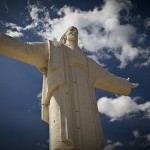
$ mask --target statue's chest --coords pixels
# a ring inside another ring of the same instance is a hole
[[[65,52],[67,56],[68,65],[71,67],[77,67],[81,68],[85,70],[87,70],[87,60],[85,56],[78,50],[74,50],[66,49],[66,52]]]
[[[79,49],[75,50],[73,50],[62,44],[58,42],[56,42],[51,45],[50,54],[49,62],[50,66],[49,67],[53,69],[53,68],[56,69],[56,68],[59,69],[64,69],[62,70],[66,69],[64,67],[70,68],[71,67],[79,67],[85,69],[83,70],[87,70],[87,60],[86,58]]]

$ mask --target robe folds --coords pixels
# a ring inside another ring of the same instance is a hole
[[[60,42],[49,41],[43,42],[23,42],[13,38],[4,34],[0,34],[0,54],[7,56],[32,65],[38,68],[43,74],[43,79],[42,100],[41,104],[42,108],[41,116],[43,121],[47,122],[49,124],[50,134],[50,150],[67,150],[71,149],[80,150],[102,150],[104,146],[104,140],[103,133],[98,111],[95,95],[94,88],[98,88],[109,91],[115,93],[124,95],[128,95],[131,90],[131,85],[128,80],[116,76],[112,74],[106,70],[101,66],[91,59],[86,57],[79,48],[73,50],[68,47]]]
[[[47,75],[43,79],[42,104],[42,119],[48,123],[50,127],[50,143],[51,149],[56,149],[60,147],[73,147],[78,150],[101,150],[104,146],[104,140],[102,128],[100,120],[94,91],[94,87],[100,88],[108,91],[117,93],[127,95],[129,94],[131,89],[128,80],[115,76],[104,69],[99,65],[89,58],[85,57],[83,53],[79,49],[73,50],[59,42],[53,42],[49,41],[49,49],[48,70]]]

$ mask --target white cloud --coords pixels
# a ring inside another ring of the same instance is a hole
[[[25,31],[25,30],[29,30],[34,28],[38,26],[38,23],[35,21],[32,22],[32,23],[24,27],[26,28],[22,29]]]
[[[104,6],[101,8],[103,9],[95,8],[92,10],[86,11],[82,11],[76,8],[65,6],[63,7],[57,12],[58,18],[51,18],[49,12],[46,8],[39,5],[29,5],[29,9],[30,17],[35,21],[36,19],[36,25],[32,24],[25,27],[25,29],[29,29],[35,27],[41,30],[36,33],[44,39],[59,40],[68,27],[72,25],[76,26],[79,30],[79,35],[80,37],[79,42],[79,46],[91,52],[95,52],[102,51],[105,47],[114,54],[117,59],[121,61],[120,68],[125,67],[128,63],[136,58],[138,54],[138,49],[132,46],[131,42],[131,34],[133,38],[136,34],[136,31],[134,27],[128,24],[124,25],[120,25],[120,10],[126,9],[128,12],[132,2],[128,1],[106,0]],[[56,8],[52,7],[50,11],[54,11],[56,14]],[[39,13],[42,13],[42,18],[39,17]],[[37,26],[41,23],[40,27]]]
[[[107,140],[106,145],[106,147],[102,150],[112,150],[116,148],[117,147],[123,146],[124,145],[120,142],[115,142],[114,144],[111,140]]]
[[[144,49],[140,47],[139,50],[140,57],[138,57],[143,59],[142,62],[138,63],[138,62],[134,65],[137,67],[141,67],[139,68],[143,67],[147,67],[150,66],[150,46],[148,47],[145,49]]]
[[[29,30],[33,29],[33,27],[36,33],[38,29],[42,29],[41,28],[39,24],[42,22],[44,25],[43,19],[42,19],[38,16],[42,13],[45,13],[46,9],[45,7],[37,3],[37,5],[30,5],[30,3],[28,3],[28,5],[27,9],[29,13],[29,17],[31,18],[31,22],[30,24],[26,24],[25,22],[26,26],[22,26],[22,27],[17,25],[17,24],[7,22],[3,22],[1,23],[6,25],[5,26],[7,30],[6,29],[6,34],[7,34],[13,37],[19,37],[23,36],[23,32]],[[27,17],[28,19],[28,16]]]
[[[145,115],[144,116],[145,118],[150,119],[150,102],[148,102],[141,104],[137,104],[135,100],[137,99],[136,97],[132,99],[131,97],[127,96],[121,96],[114,99],[112,98],[103,97],[99,99],[97,103],[99,112],[104,114],[110,118],[110,121],[113,121],[122,119],[124,117],[131,117],[133,113],[134,114],[140,111],[144,112]]]
[[[30,15],[33,20],[38,20],[38,15],[39,9],[35,6],[37,5],[33,5],[31,6]]]
[[[17,31],[8,30],[7,29],[6,34],[12,37],[20,37],[24,35],[22,33]]]
[[[42,96],[42,92],[41,92],[37,94],[37,97],[39,101],[38,105],[41,105]]]
[[[143,66],[150,66],[150,58],[147,58],[149,59],[139,65],[142,67]]]
[[[145,102],[147,103],[141,104],[138,106],[140,108],[138,109],[142,111],[145,112],[145,116],[143,117],[148,118],[150,119],[150,102]]]
[[[40,93],[39,93],[36,95],[38,100],[39,100],[38,105],[41,106],[42,93],[41,91]],[[35,104],[28,109],[28,112],[30,112],[34,111],[37,107],[37,103]]]
[[[45,22],[46,19],[47,21],[46,15],[48,12],[48,11],[45,6],[42,5],[38,3],[35,5],[31,5],[28,1],[28,4],[27,9],[29,13],[29,17],[26,17],[29,19],[30,16],[31,20],[31,24],[27,24],[23,30],[25,31],[26,30],[33,29],[33,27],[37,33],[36,29],[37,30],[38,29],[41,29],[45,27],[46,26],[43,26]],[[42,17],[44,14],[44,19],[42,19],[41,15]],[[42,26],[40,28],[40,22]]]
[[[139,138],[140,137],[139,130],[135,130],[132,132],[134,137],[137,138]]]
[[[146,19],[145,22],[145,27],[148,28],[150,27],[150,17]]]
[[[147,36],[147,34],[143,33],[144,34],[140,34],[138,40],[139,43],[143,43],[145,40]]]
[[[19,37],[23,36],[22,32],[21,32],[23,28],[17,25],[17,24],[6,22],[1,21],[0,23],[4,25],[5,25],[6,29],[6,34],[13,37]]]
[[[143,134],[139,132],[141,131],[137,130],[134,130],[132,133],[135,138],[134,140],[129,142],[129,144],[133,146],[134,145],[139,145],[141,147],[148,147],[146,146],[150,145],[150,134]]]
[[[93,55],[87,55],[87,57],[92,58],[90,59],[95,60],[96,63],[101,65],[101,66],[105,67],[105,64],[99,62],[98,57],[97,58],[96,54],[91,54]]]
[[[94,8],[93,10],[85,11],[69,6],[65,6],[59,9],[59,10],[53,6],[49,9],[39,3],[32,5],[28,2],[28,7],[27,7],[30,23],[26,24],[26,26],[22,27],[19,31],[25,32],[26,30],[30,30],[45,40],[59,40],[60,38],[69,26],[76,26],[79,30],[79,45],[81,49],[85,49],[91,53],[95,53],[96,58],[94,60],[98,60],[100,55],[97,53],[103,53],[103,59],[109,59],[108,55],[112,54],[120,61],[119,68],[123,68],[136,58],[139,54],[139,49],[132,44],[133,39],[137,39],[138,37],[136,32],[136,28],[132,25],[128,24],[121,24],[120,21],[122,18],[119,11],[126,10],[128,17],[129,11],[132,6],[131,2],[128,0],[105,0],[104,5],[100,8]],[[51,17],[51,13],[54,13],[57,17],[58,18]],[[144,41],[144,36],[140,38],[139,41]],[[18,34],[19,37],[22,34]],[[105,48],[105,53],[104,51]]]
[[[37,93],[37,98],[41,98],[42,97],[42,93],[41,91],[38,95]]]
[[[21,31],[22,29],[23,28],[17,25],[18,24],[10,23],[6,22],[5,24],[6,28],[9,28],[17,31]]]
[[[47,8],[45,7],[38,2],[35,4],[30,4],[30,1],[28,1],[28,4],[27,9],[29,13],[30,18],[35,21],[40,21],[39,18],[40,20],[40,15],[39,17],[40,13],[43,13],[48,10],[44,10]]]

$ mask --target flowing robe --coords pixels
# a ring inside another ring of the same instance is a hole
[[[125,79],[116,76],[110,73],[104,69],[99,65],[89,58],[85,57],[82,52],[78,49],[73,50],[59,42],[52,42],[52,41],[32,43],[25,43],[17,40],[5,35],[0,35],[0,54],[2,54],[33,65],[40,69],[44,75],[43,81],[42,100],[42,118],[45,122],[49,123],[50,135],[50,149],[53,150],[57,149],[58,150],[72,149],[81,150],[102,150],[104,146],[104,141],[102,129],[99,117],[95,95],[94,91],[94,87],[100,88],[108,91],[120,94],[127,95],[130,93],[131,89],[130,83]]]
[[[47,122],[49,122],[50,128],[50,145],[52,150],[57,148],[64,147],[74,148],[78,150],[101,150],[104,146],[104,141],[103,134],[98,112],[96,100],[94,91],[94,87],[101,88],[105,90],[126,95],[130,92],[129,82],[125,79],[115,76],[104,69],[99,65],[89,58],[85,57],[82,52],[78,49],[73,50],[59,42],[49,42],[50,46],[49,60],[48,65],[48,73],[46,81],[47,87],[43,86],[43,113],[42,118]],[[44,96],[47,92],[48,94],[45,100]],[[49,90],[45,92],[45,88]]]

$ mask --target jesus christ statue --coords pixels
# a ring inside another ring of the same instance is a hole
[[[114,75],[107,71],[91,59],[86,57],[82,52],[78,46],[78,31],[76,27],[71,26],[61,38],[59,42],[54,41],[38,42],[23,42],[15,39],[7,35],[3,34],[0,35],[0,54],[7,56],[32,65],[38,68],[43,74],[43,83],[42,98],[41,107],[42,111],[41,115],[43,120],[49,124],[50,140],[50,150],[102,150],[104,146],[104,140],[102,128],[100,121],[95,95],[94,88],[98,88],[122,95],[128,95],[131,91],[131,89],[137,87],[138,84],[131,83],[126,79],[118,77]]]

